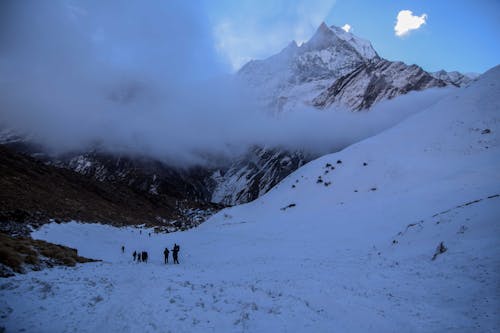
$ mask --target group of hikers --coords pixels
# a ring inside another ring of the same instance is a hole
[[[175,244],[172,250],[173,263],[175,264],[179,264],[178,259],[178,253],[180,249],[179,245]],[[167,264],[168,262],[169,257],[169,253],[170,251],[166,247],[163,253],[164,253],[164,263]]]
[[[148,252],[146,251],[134,251],[132,255],[134,261],[147,263],[148,259]],[[180,250],[180,246],[179,245],[175,243],[174,246],[171,251],[172,251],[172,256],[174,265],[175,264],[179,264],[178,258],[178,254]],[[166,265],[169,261],[169,256],[170,250],[166,247],[163,252],[164,256],[164,262]],[[123,254],[125,251],[125,247],[123,246],[121,248]]]
[[[135,251],[133,253],[133,259],[134,261],[141,262],[141,261],[147,263],[148,259],[148,252],[146,251],[139,252]]]

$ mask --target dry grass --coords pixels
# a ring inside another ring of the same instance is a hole
[[[0,263],[4,264],[9,267],[10,267],[16,272],[22,272],[21,270],[22,262],[23,264],[23,259],[21,255],[20,255],[11,248],[7,247],[2,244],[0,247]]]
[[[20,273],[24,273],[24,269],[25,265],[30,265],[36,269],[40,269],[43,263],[49,266],[57,265],[74,266],[78,263],[97,261],[79,256],[76,249],[50,243],[40,240],[34,240],[30,238],[14,238],[0,232],[0,263],[9,267],[15,272]]]

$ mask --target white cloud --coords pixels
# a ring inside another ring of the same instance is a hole
[[[396,24],[394,28],[396,36],[401,37],[408,34],[412,30],[419,29],[422,25],[426,23],[427,18],[427,14],[423,14],[420,16],[413,15],[413,12],[409,10],[401,10],[397,16],[397,20]]]
[[[344,24],[346,25],[342,26],[342,29],[347,32],[350,32],[351,28],[352,27],[348,24]]]

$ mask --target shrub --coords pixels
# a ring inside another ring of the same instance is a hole
[[[74,259],[70,257],[64,257],[63,259],[62,257],[62,262],[64,265],[72,267],[76,265],[76,263],[75,259]]]
[[[12,268],[15,272],[20,272],[22,271],[21,267],[23,263],[23,259],[22,256],[11,247],[2,246],[1,248],[0,246],[0,263]]]
[[[35,253],[35,255],[27,255],[24,260],[26,264],[34,265],[38,265],[40,263],[38,258]]]
[[[44,265],[50,267],[57,265],[75,266],[77,262],[79,263],[92,262],[97,260],[80,257],[76,249],[50,243],[40,240],[34,240],[30,238],[14,238],[0,232],[0,263],[10,268],[15,272],[20,273],[24,273],[23,264],[31,265],[33,269],[38,270],[44,266],[40,265],[42,260]],[[46,258],[39,258],[39,254]]]

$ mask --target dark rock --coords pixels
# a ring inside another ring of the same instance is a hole
[[[287,209],[295,207],[296,205],[297,204],[294,203],[290,204],[284,207],[280,208],[280,210],[285,211]]]
[[[440,242],[440,243],[437,247],[435,252],[432,258],[432,260],[434,260],[438,257],[437,256],[447,251],[447,249],[444,244],[444,242]]]

